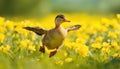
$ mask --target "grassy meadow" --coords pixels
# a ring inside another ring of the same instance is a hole
[[[82,27],[78,30],[69,32],[69,33],[63,44],[59,49],[56,55],[50,58],[49,57],[49,52],[50,52],[46,47],[46,53],[44,54],[40,52],[39,53],[39,48],[41,45],[41,40],[43,36],[39,36],[32,32],[24,29],[21,27],[32,26],[38,26],[46,29],[50,29],[54,27],[54,19],[57,14],[52,14],[37,20],[32,19],[18,20],[18,18],[9,19],[2,17],[0,17],[0,69],[116,69],[114,68],[120,69],[120,14],[105,16],[100,15],[96,15],[82,14],[77,13],[75,14],[63,14],[65,15],[67,19],[71,20],[71,22],[69,23],[63,23],[63,26],[66,27],[78,24],[82,25]]]

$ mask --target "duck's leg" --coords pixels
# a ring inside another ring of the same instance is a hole
[[[55,48],[55,50],[51,52],[50,53],[49,57],[51,57],[55,55],[57,52],[58,48],[59,47]]]
[[[43,53],[45,53],[45,49],[44,44],[42,47],[41,45],[39,51]]]

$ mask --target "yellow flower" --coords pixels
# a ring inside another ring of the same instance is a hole
[[[5,38],[4,34],[0,33],[0,42],[3,42]]]
[[[120,50],[120,47],[116,41],[112,41],[111,44],[111,46],[117,50]]]
[[[3,47],[3,51],[4,53],[8,53],[9,52],[11,47],[8,45],[5,47]]]
[[[113,26],[113,29],[119,29],[119,23],[117,19],[113,18],[111,21],[111,25]]]
[[[108,32],[108,37],[117,38],[117,36],[115,32],[110,32],[112,31]]]
[[[102,48],[109,48],[110,46],[110,44],[106,42],[103,42],[102,46],[104,47]]]
[[[105,42],[104,41],[102,46],[104,47],[101,49],[101,53],[104,54],[109,54],[110,52],[110,47],[111,47],[109,43]]]
[[[0,28],[0,33],[4,33],[6,30],[5,26],[4,28],[3,26],[3,24]]]
[[[27,48],[27,47],[32,45],[32,42],[29,40],[27,39],[20,42],[20,47],[24,49]]]
[[[111,56],[114,58],[120,58],[120,53],[115,53]]]
[[[65,63],[66,61],[68,63],[73,61],[73,59],[69,57],[65,59]]]
[[[0,24],[4,22],[5,18],[1,17],[0,18]]]
[[[66,56],[68,55],[66,51],[65,50],[61,50],[59,51],[61,55]]]
[[[77,38],[76,41],[76,43],[79,43],[84,44],[85,43],[85,39],[81,38]]]
[[[93,43],[91,46],[94,48],[99,49],[103,46],[99,43]]]
[[[106,25],[110,25],[108,24],[112,21],[110,19],[103,17],[102,19],[101,17],[101,22],[105,24]]]
[[[0,47],[0,51],[3,51],[3,48],[5,47],[1,46]]]
[[[89,50],[88,46],[84,45],[80,45],[77,49],[77,51],[79,54],[79,55],[84,57],[88,56]]]
[[[24,36],[28,36],[28,32],[25,31],[27,30],[21,30],[21,32]]]
[[[117,17],[120,21],[120,14],[117,14]]]
[[[102,42],[103,38],[102,36],[98,36],[95,40],[97,41],[95,42]]]
[[[27,43],[26,43],[23,41],[20,42],[20,47],[24,49],[25,48],[27,48]]]
[[[63,61],[61,60],[60,60],[55,63],[61,66],[63,65]]]
[[[29,31],[26,30],[19,26],[17,26],[14,30],[22,34],[23,34],[26,38],[27,36],[29,32]]]
[[[30,45],[29,47],[28,45],[28,50],[32,51],[36,51],[35,46]]]
[[[110,48],[103,48],[102,47],[101,52],[104,56],[104,54],[109,54],[110,52]]]
[[[114,58],[118,57],[119,55],[120,54],[116,53],[112,55]]]
[[[13,38],[17,38],[18,37],[19,39],[19,34],[13,34],[12,36]],[[10,33],[10,35],[11,35],[11,34]]]
[[[65,47],[68,49],[72,49],[73,47],[73,43],[69,42],[65,42]]]
[[[7,29],[12,30],[14,29],[14,22],[13,22],[9,20],[8,21],[7,19],[6,24]]]
[[[106,26],[101,26],[100,31],[102,32],[106,32],[108,30]]]

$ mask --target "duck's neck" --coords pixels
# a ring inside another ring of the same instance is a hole
[[[62,27],[61,23],[60,25],[56,25],[55,28],[61,28]]]
[[[62,27],[61,23],[55,22],[55,28],[59,28]]]

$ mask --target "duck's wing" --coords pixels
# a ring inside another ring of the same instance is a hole
[[[68,27],[65,29],[69,32],[70,31],[79,29],[81,26],[82,25],[76,25]]]
[[[47,30],[43,29],[45,28],[35,27],[22,27],[25,29],[33,32],[39,35],[41,35],[46,34]]]

